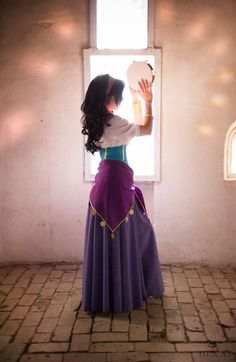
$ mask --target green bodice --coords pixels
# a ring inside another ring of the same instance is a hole
[[[126,150],[126,145],[120,145],[122,146],[110,147],[100,149],[100,156],[102,160],[116,160],[124,162],[127,164],[128,164]]]

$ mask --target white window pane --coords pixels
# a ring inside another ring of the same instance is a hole
[[[127,84],[126,71],[129,65],[134,61],[147,61],[154,68],[155,55],[92,55],[90,58],[90,75],[92,80],[96,75],[108,73],[113,77],[123,80]],[[136,137],[131,141],[127,148],[127,156],[129,165],[134,169],[135,176],[155,176],[155,171],[154,167],[155,159],[154,145],[155,123],[152,135],[148,136]],[[131,122],[134,121],[131,96],[127,86],[126,86],[123,93],[124,100],[122,102],[118,114]],[[98,164],[100,160],[99,154],[91,157],[91,174],[93,175],[96,173]],[[154,101],[155,99],[155,88],[154,90]]]
[[[147,48],[148,22],[148,0],[97,0],[97,48],[104,49],[138,49]]]
[[[231,157],[231,174],[236,174],[236,134],[235,134],[232,140]]]

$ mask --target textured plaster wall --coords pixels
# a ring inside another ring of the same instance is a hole
[[[208,1],[158,0],[156,11],[155,45],[163,48],[162,129],[162,180],[160,184],[155,185],[154,200],[155,216],[162,260],[167,261],[201,261],[216,264],[236,263],[236,182],[227,182],[223,180],[223,164],[224,142],[227,129],[236,117],[235,97],[236,93],[236,4],[234,0],[221,1],[221,0]]]
[[[84,183],[83,146],[80,130],[80,106],[83,96],[83,79],[82,48],[89,48],[89,0],[48,0],[32,1],[0,0],[0,21],[1,26],[0,55],[0,258],[1,262],[70,261],[83,260],[83,239],[88,196],[91,184]],[[205,262],[213,264],[236,264],[236,183],[223,181],[223,158],[224,138],[228,127],[235,118],[236,70],[236,4],[234,0],[220,1],[158,0],[155,6],[155,45],[163,49],[161,152],[161,181],[155,184],[143,186],[149,212],[155,226],[161,262],[181,261],[186,262]]]
[[[48,1],[11,1],[1,1],[1,82],[0,132],[1,214],[1,261],[24,261],[77,260],[82,259],[82,234],[84,227],[89,186],[83,182],[83,150],[79,119],[83,88],[82,57],[82,49],[89,46],[89,10],[87,1],[68,0]]]

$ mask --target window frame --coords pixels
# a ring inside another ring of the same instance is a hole
[[[232,141],[234,137],[235,135],[236,137],[236,121],[234,121],[229,128],[226,135],[224,149],[224,180],[229,181],[236,181],[236,174],[232,174],[231,172],[231,168],[232,156],[231,158],[232,152]]]
[[[158,75],[154,81],[154,88],[158,90],[155,95],[154,110],[153,108],[154,116],[154,121],[155,123],[154,128],[156,135],[154,142],[154,174],[150,175],[134,176],[134,180],[142,183],[160,181],[161,175],[160,167],[161,161],[161,141],[160,137],[161,131],[161,71],[162,57],[161,48],[154,48],[154,34],[155,0],[148,0],[148,11],[147,48],[141,49],[97,49],[97,36],[96,32],[97,26],[97,0],[90,0],[90,49],[83,49],[84,79],[84,94],[87,89],[91,79],[90,74],[90,56],[93,55],[154,55],[155,59],[155,63],[154,67],[155,71]],[[95,176],[91,172],[91,159],[92,155],[84,149],[84,178],[85,182],[93,182]]]
[[[160,181],[160,170],[161,150],[160,145],[161,141],[160,137],[161,131],[161,60],[162,56],[161,49],[159,48],[131,50],[127,49],[122,50],[106,49],[93,49],[84,49],[83,54],[84,62],[84,90],[87,89],[90,82],[90,57],[94,55],[154,55],[155,61],[154,68],[159,75],[155,77],[154,84],[154,88],[159,90],[155,94],[155,99],[153,111],[155,124],[154,129],[156,135],[154,141],[154,175],[135,175],[134,177],[135,181],[144,182],[151,182]],[[85,181],[93,181],[95,176],[91,174],[90,169],[90,164],[92,155],[85,150],[84,159],[84,173]]]
[[[97,38],[96,34],[97,24],[97,0],[90,0],[90,48],[97,48]],[[147,32],[148,36],[148,40],[147,42],[148,48],[153,48],[154,46],[154,30],[155,32],[154,26],[155,6],[155,0],[148,0],[148,27]]]

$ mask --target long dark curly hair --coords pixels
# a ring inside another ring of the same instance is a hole
[[[112,113],[107,110],[106,105],[110,103],[112,96],[117,106],[122,100],[122,95],[124,87],[124,82],[118,79],[114,79],[107,74],[103,75],[100,75],[94,78],[90,83],[86,93],[84,101],[81,106],[81,111],[84,113],[81,119],[82,125],[82,134],[87,135],[87,140],[85,144],[86,150],[93,154],[101,148],[99,142],[104,132],[104,127],[109,125],[109,121],[112,117]]]

